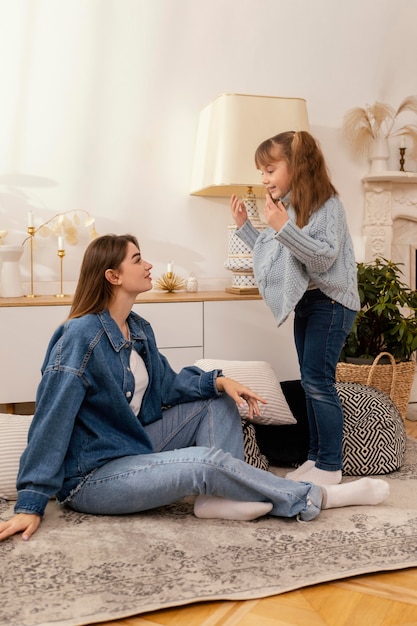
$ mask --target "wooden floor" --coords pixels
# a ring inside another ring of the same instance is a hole
[[[350,626],[406,626],[417,625],[417,567],[403,570],[359,576],[309,587],[259,600],[199,603],[177,608],[161,610],[122,620],[104,622],[100,622],[99,626]],[[409,417],[415,421],[406,420],[406,427],[409,435],[417,438],[417,404],[410,406]]]

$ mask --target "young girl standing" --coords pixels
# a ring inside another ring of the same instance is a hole
[[[281,325],[291,312],[295,311],[294,334],[303,388],[305,392],[310,435],[308,460],[285,477],[301,481],[310,481],[320,485],[338,484],[342,477],[342,453],[343,411],[334,385],[336,367],[345,339],[350,331],[360,305],[357,284],[357,272],[352,242],[347,226],[344,208],[330,179],[322,152],[315,139],[306,131],[280,133],[264,142],[256,149],[255,161],[262,174],[262,181],[267,190],[264,214],[269,227],[259,234],[248,219],[244,203],[235,196],[231,197],[231,211],[237,226],[236,234],[253,250],[254,271],[260,292],[273,313],[277,324]]]

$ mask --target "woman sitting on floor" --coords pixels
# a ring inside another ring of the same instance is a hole
[[[175,372],[158,350],[150,324],[131,310],[137,295],[152,289],[151,265],[142,258],[136,238],[130,235],[107,235],[95,239],[86,250],[69,318],[53,335],[48,346],[36,399],[36,410],[29,433],[27,449],[22,454],[17,482],[18,497],[13,518],[0,524],[0,541],[20,531],[25,541],[38,529],[48,500],[55,495],[59,503],[79,512],[103,515],[131,514],[173,503],[191,495],[196,495],[194,511],[197,517],[251,520],[266,514],[312,520],[323,508],[380,503],[388,496],[389,486],[384,480],[364,478],[350,483],[323,488],[309,483],[284,479],[245,463],[241,422],[237,406],[246,400],[251,416],[259,412],[258,402],[265,401],[248,388],[214,370],[207,373],[193,366]]]

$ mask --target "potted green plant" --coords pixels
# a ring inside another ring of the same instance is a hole
[[[410,288],[402,281],[399,265],[391,261],[377,258],[373,263],[357,263],[358,285],[361,307],[354,324],[352,330],[346,340],[341,357],[342,361],[349,360],[353,357],[373,360],[382,352],[388,352],[398,361],[409,361],[417,348],[417,291]]]
[[[403,283],[399,266],[391,261],[376,258],[373,263],[357,263],[359,295],[362,308],[358,314],[352,329],[346,340],[336,372],[337,382],[359,383],[375,387],[389,395],[398,408],[401,415],[405,419],[416,370],[414,355],[417,348],[417,291],[413,290]]]

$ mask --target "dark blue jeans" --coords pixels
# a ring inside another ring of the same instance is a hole
[[[295,309],[294,330],[295,341],[301,373],[301,382],[305,392],[310,435],[310,443],[308,459],[314,460],[318,468],[329,471],[336,471],[342,468],[343,413],[340,401],[334,385],[336,368],[344,342],[351,329],[357,313],[348,309],[328,297],[317,288],[306,292]]]

